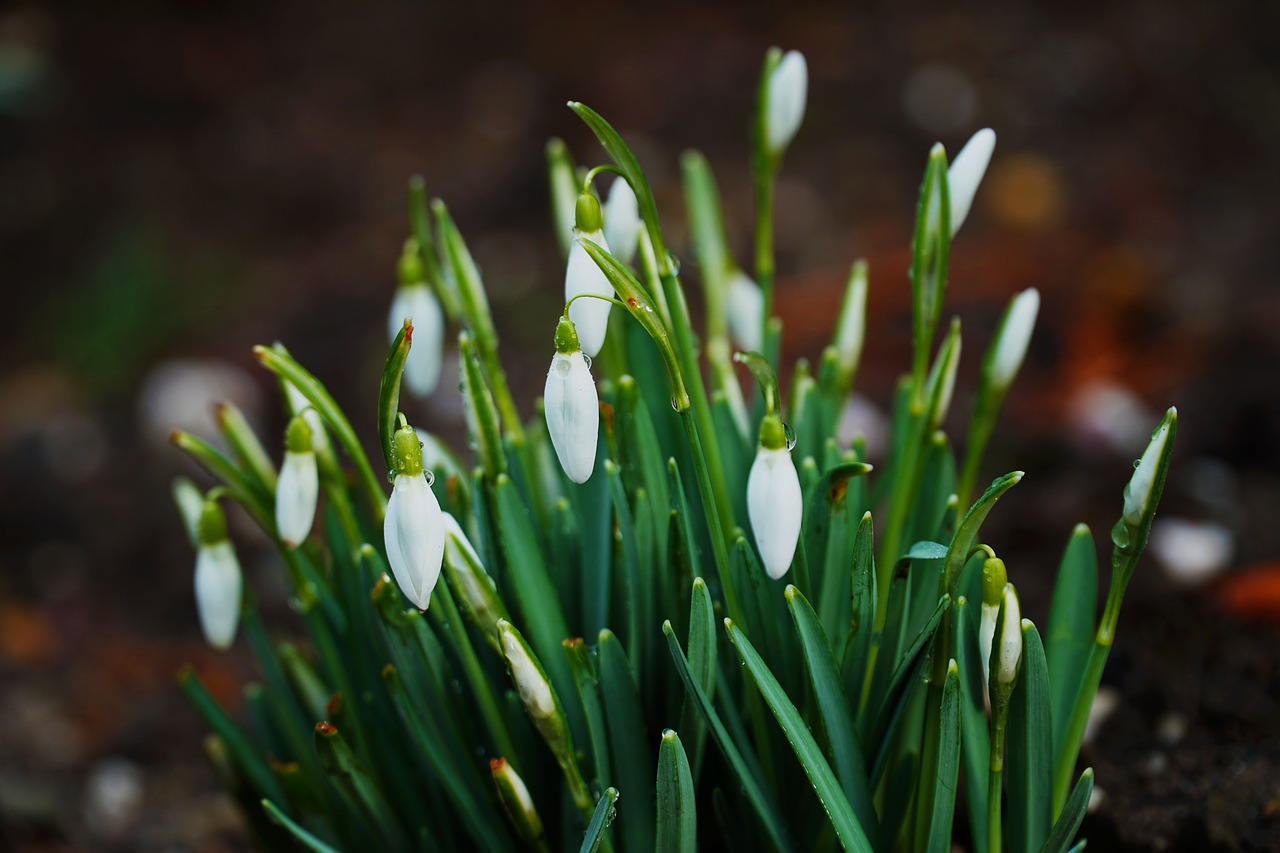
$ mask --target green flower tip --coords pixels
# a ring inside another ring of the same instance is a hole
[[[776,415],[765,415],[762,420],[759,432],[759,443],[761,447],[771,450],[783,449],[786,445],[786,438],[784,426],[780,418]]]
[[[198,537],[200,545],[214,545],[228,540],[227,524],[224,512],[216,500],[205,500],[201,513],[198,528]]]
[[[575,228],[583,234],[589,234],[601,231],[603,226],[603,219],[599,202],[590,192],[583,192],[578,198],[575,209]]]
[[[581,351],[581,346],[574,323],[566,316],[562,316],[558,322],[555,334],[555,349],[557,353],[569,354]]]
[[[423,283],[425,279],[425,272],[418,243],[415,238],[411,237],[405,241],[403,250],[398,265],[398,282],[403,286]]]
[[[300,414],[291,418],[286,431],[285,442],[287,453],[304,453],[313,451],[312,432],[309,426]]]
[[[1007,571],[1004,563],[999,557],[991,557],[984,562],[982,570],[982,598],[985,605],[992,607],[998,607],[1000,603],[1007,580]]]
[[[422,474],[423,468],[422,447],[416,432],[413,428],[404,423],[394,434],[392,440],[392,454],[396,475],[416,476]]]

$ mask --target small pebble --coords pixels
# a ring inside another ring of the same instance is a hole
[[[138,765],[124,758],[114,757],[99,762],[90,772],[85,793],[86,823],[100,835],[108,838],[120,836],[134,824],[144,800],[143,774]]]
[[[1188,720],[1183,716],[1175,712],[1167,712],[1157,721],[1156,730],[1156,736],[1159,741],[1166,746],[1172,747],[1181,742],[1186,736],[1188,728]]]
[[[1224,525],[1210,521],[1197,521],[1173,517],[1157,519],[1152,527],[1150,546],[1153,554],[1163,566],[1169,579],[1180,586],[1191,588],[1199,587],[1223,572],[1230,562],[1234,549],[1233,535]]]

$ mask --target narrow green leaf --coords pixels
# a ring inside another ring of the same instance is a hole
[[[747,638],[730,620],[726,618],[725,625],[729,636],[761,694],[784,732],[822,804],[841,842],[847,850],[872,851],[871,844],[837,779],[801,716]]]
[[[841,664],[842,676],[846,693],[858,709],[857,717],[865,717],[867,709],[862,705],[863,686],[867,681],[875,622],[875,611],[877,599],[873,539],[873,528],[871,512],[864,512],[854,542],[851,576],[851,598],[850,627]]]
[[[580,853],[595,853],[605,836],[606,830],[613,820],[616,814],[616,803],[620,795],[616,788],[610,787],[604,791],[597,802],[590,822],[586,830],[582,844],[580,848]]]
[[[564,648],[584,712],[589,740],[592,750],[595,777],[598,784],[602,784],[613,777],[608,746],[608,731],[599,688],[599,680],[590,655],[582,638],[572,638],[564,641]]]
[[[1021,626],[1023,643],[1021,672],[1011,698],[1007,735],[1005,778],[1007,787],[1006,826],[1004,842],[1010,853],[1036,853],[1049,835],[1052,819],[1053,753],[1048,669],[1039,633],[1029,620],[1024,619]]]
[[[977,539],[978,532],[987,515],[1001,496],[1020,481],[1025,474],[1020,471],[1015,471],[996,479],[966,514],[951,541],[946,559],[944,579],[946,586],[941,592],[952,592],[966,560]]]
[[[785,829],[783,820],[777,806],[764,790],[759,779],[751,769],[738,746],[750,750],[749,741],[744,737],[736,741],[726,730],[706,693],[693,677],[683,651],[668,620],[664,624],[663,629],[674,662],[688,694],[692,698],[705,719],[718,746],[737,777],[744,793],[759,817],[774,848],[780,851],[792,850],[792,846]]]
[[[697,846],[697,818],[694,783],[688,759],[677,733],[669,728],[662,733],[657,770],[657,805],[656,820],[657,834],[655,850],[659,853],[695,853]]]
[[[837,774],[842,788],[860,823],[871,834],[876,833],[876,815],[867,778],[865,763],[858,744],[849,702],[844,692],[827,637],[813,609],[795,586],[788,586],[785,594],[801,645]]]
[[[232,403],[223,402],[216,406],[216,418],[221,432],[232,451],[243,466],[244,470],[259,484],[266,493],[274,495],[277,479],[277,473],[269,455],[259,440],[242,411]]]
[[[984,853],[988,850],[987,827],[987,799],[990,753],[989,732],[985,702],[985,689],[975,608],[966,597],[962,596],[956,602],[956,609],[952,622],[956,634],[953,647],[960,673],[961,708],[961,759],[963,764],[972,848],[978,853]]]
[[[406,317],[405,323],[394,339],[390,347],[381,377],[378,406],[378,421],[380,442],[387,470],[392,470],[394,466],[392,454],[392,437],[396,427],[402,377],[404,368],[412,343],[413,326]]]
[[[653,787],[650,781],[655,776],[644,718],[631,666],[625,651],[615,635],[606,630],[600,633],[597,647],[599,675],[615,775],[621,790],[626,790],[632,817],[621,821],[621,830],[628,850],[651,850],[654,843],[653,826],[648,816],[654,813]]]
[[[575,205],[582,186],[573,159],[564,141],[554,137],[548,142],[545,150],[551,203],[552,224],[562,258],[567,258],[572,243],[575,220]]]
[[[1083,840],[1073,848],[1072,842],[1085,816],[1093,789],[1094,775],[1092,768],[1087,768],[1081,775],[1068,798],[1062,812],[1045,842],[1040,849],[1040,853],[1064,853],[1070,849],[1075,850],[1084,845]]]
[[[688,643],[689,651],[688,655],[689,667],[693,678],[703,690],[710,701],[714,699],[716,684],[716,670],[717,645],[714,610],[709,591],[702,577],[693,580],[690,602]],[[694,749],[694,766],[700,769],[706,735],[706,726],[693,698],[686,693],[683,712],[681,716],[683,730],[690,734]]]
[[[804,524],[805,552],[809,559],[812,594],[818,602],[822,626],[830,638],[843,637],[847,631],[849,614],[845,606],[851,595],[850,555],[851,551],[850,532],[852,525],[848,500],[850,481],[871,471],[872,466],[859,462],[844,462],[829,468],[807,491],[804,501],[805,515]]]
[[[286,830],[301,844],[307,849],[319,853],[340,853],[337,849],[325,843],[310,833],[294,821],[269,799],[265,798],[260,803],[271,821]]]
[[[274,800],[284,801],[284,796],[272,772],[255,747],[206,690],[198,677],[192,669],[186,668],[179,675],[179,685],[209,727],[221,740],[230,754],[235,765],[253,787],[256,793]]]
[[[1047,661],[1053,731],[1054,755],[1060,754],[1068,720],[1080,689],[1093,644],[1097,595],[1098,571],[1096,551],[1092,535],[1087,525],[1079,524],[1073,531],[1061,561],[1054,589],[1045,639],[1045,653]]]
[[[961,746],[960,677],[956,659],[949,662],[942,692],[939,738],[937,744],[937,772],[932,799],[933,806],[926,849],[932,853],[946,853],[952,849],[952,829],[959,771]]]
[[[321,765],[348,804],[361,810],[369,822],[383,837],[384,841],[394,847],[403,845],[404,839],[393,811],[383,796],[375,780],[354,753],[338,729],[329,722],[320,722],[314,728],[314,743]]]
[[[268,495],[231,459],[205,440],[185,431],[175,430],[170,436],[170,442],[176,447],[189,455],[224,486],[231,497],[244,508],[265,531],[274,537],[275,533],[273,497]]]

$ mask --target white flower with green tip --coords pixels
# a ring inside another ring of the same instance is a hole
[[[421,448],[416,432],[403,423],[393,437],[393,457],[395,472],[392,494],[387,506],[384,524],[384,538],[388,561],[398,585],[409,600],[421,610],[426,611],[442,567],[445,544],[445,529],[441,509],[423,469]]]
[[[575,483],[584,483],[591,477],[595,465],[599,423],[599,402],[596,388],[572,321],[562,317],[556,331],[556,351],[548,374],[544,391],[544,410],[549,434],[558,459],[566,475]],[[583,299],[574,304],[597,301],[593,299]]]

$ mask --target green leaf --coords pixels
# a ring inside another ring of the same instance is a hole
[[[1040,853],[1064,853],[1070,849],[1078,849],[1084,842],[1072,848],[1072,842],[1085,816],[1093,789],[1094,775],[1092,768],[1086,768],[1070,793],[1062,812],[1040,850]]]
[[[233,404],[224,402],[216,406],[216,417],[220,430],[227,443],[245,470],[267,494],[274,496],[277,480],[277,473],[269,455],[261,443],[241,410]]]
[[[714,699],[716,686],[717,646],[714,609],[708,588],[702,578],[698,577],[693,580],[690,602],[688,643],[689,649],[688,658],[691,675],[705,693],[709,701]],[[706,735],[706,726],[693,698],[686,693],[684,708],[681,717],[683,730],[691,734],[694,747],[694,766],[700,769]]]
[[[785,594],[801,645],[837,774],[843,790],[861,825],[875,833],[877,820],[866,774],[866,767],[858,744],[849,702],[844,692],[827,637],[813,609],[795,586],[788,586]]]
[[[390,805],[386,801],[375,780],[354,753],[339,730],[329,722],[320,722],[314,728],[314,743],[320,763],[346,802],[361,811],[372,826],[382,834],[384,842],[395,848],[404,845],[404,838]]]
[[[491,479],[507,472],[506,456],[502,440],[498,415],[493,396],[472,335],[464,331],[459,336],[463,399],[469,433],[486,476]]]
[[[580,853],[594,853],[604,839],[606,830],[616,814],[616,803],[620,794],[616,788],[610,787],[604,791],[597,802],[590,822],[586,830],[582,844],[580,848]]]
[[[872,851],[871,844],[837,779],[801,716],[747,638],[729,618],[724,622],[729,636],[766,703],[770,708],[787,738],[820,800],[841,842],[847,850]]]
[[[940,314],[947,280],[950,243],[950,206],[946,153],[938,144],[930,153],[917,208],[910,274],[912,289],[914,342],[916,359],[913,373],[917,389],[921,390],[928,353]]]
[[[611,631],[600,632],[597,650],[600,682],[615,774],[621,790],[627,791],[628,803],[634,803],[631,820],[622,819],[621,829],[628,850],[651,850],[654,844],[653,827],[648,816],[653,814],[653,788],[650,781],[655,776],[645,728],[645,721],[630,663],[621,644]]]
[[[792,850],[792,845],[784,827],[784,823],[778,808],[763,788],[760,780],[750,768],[748,761],[738,747],[739,742],[746,751],[750,749],[749,742],[745,737],[737,741],[729,734],[715,711],[710,698],[693,677],[688,662],[668,620],[663,627],[671,655],[688,694],[692,698],[705,719],[723,755],[735,773],[745,795],[759,817],[774,848],[780,851]]]
[[[987,829],[987,799],[990,752],[990,739],[985,702],[985,689],[975,609],[962,595],[956,602],[956,609],[952,621],[955,632],[953,647],[960,673],[961,709],[961,758],[964,770],[969,822],[973,848],[978,853],[986,853],[988,848]]]
[[[245,509],[264,530],[274,537],[275,529],[273,499],[231,459],[205,440],[185,431],[175,430],[170,436],[170,442],[176,447],[189,455],[224,486],[231,497]]]
[[[253,787],[256,794],[284,802],[284,795],[278,784],[274,775],[255,747],[206,690],[199,678],[191,668],[184,668],[178,678],[180,687],[209,727],[221,740],[230,754],[235,765]]]
[[[854,542],[851,576],[851,599],[850,628],[841,665],[842,675],[846,693],[857,706],[859,716],[865,716],[866,708],[862,706],[863,686],[867,679],[875,624],[875,611],[877,599],[873,541],[873,527],[871,513],[866,511],[862,516]]]
[[[848,530],[849,522],[847,499],[850,479],[870,473],[872,466],[859,462],[846,462],[828,469],[806,492],[803,503],[804,515],[803,529],[805,553],[809,558],[811,595],[818,601],[824,628],[831,637],[843,636],[848,614],[844,606],[851,593],[850,587]]]
[[[565,650],[584,711],[589,740],[591,744],[596,781],[601,784],[612,778],[611,764],[608,747],[608,731],[599,688],[599,679],[582,637],[564,640]]]
[[[337,849],[325,843],[310,833],[294,821],[269,799],[265,798],[260,803],[271,821],[286,830],[301,844],[307,849],[317,853],[340,853]]]
[[[1098,571],[1096,552],[1092,535],[1087,525],[1079,524],[1073,531],[1061,561],[1054,589],[1045,639],[1053,732],[1054,755],[1060,754],[1066,733],[1067,723],[1081,686],[1093,644],[1097,595]]]
[[[1012,853],[1036,853],[1049,834],[1051,822],[1053,771],[1052,732],[1050,714],[1049,680],[1044,651],[1038,631],[1030,621],[1024,619],[1022,623],[1023,649],[1021,671],[1011,698],[1007,734],[1005,779],[1007,787],[1005,846]]]
[[[659,853],[697,853],[697,818],[694,783],[688,759],[677,733],[669,728],[662,732],[657,771],[657,807],[656,820],[657,834],[655,850]]]
[[[411,347],[413,326],[407,320],[394,339],[389,350],[381,377],[378,403],[380,444],[384,455],[384,461],[387,469],[391,471],[394,467],[392,451],[392,436],[395,431],[403,370]]]
[[[932,798],[933,807],[929,825],[927,849],[933,853],[949,853],[952,843],[952,829],[959,771],[961,746],[960,677],[956,660],[952,659],[948,665],[942,692],[939,738],[937,744],[937,772]]]
[[[551,202],[553,230],[563,258],[567,258],[572,244],[575,219],[575,205],[581,190],[581,185],[573,159],[564,141],[554,137],[547,144],[545,151]]]
[[[987,515],[1001,496],[1020,481],[1025,474],[1020,471],[1015,471],[994,480],[984,493],[965,515],[950,544],[946,560],[944,580],[946,585],[943,592],[952,592],[961,571],[976,541],[979,530]]]

